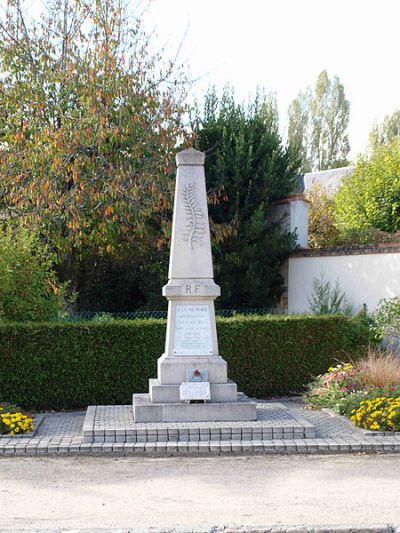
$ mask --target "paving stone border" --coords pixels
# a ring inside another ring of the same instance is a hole
[[[344,417],[332,416],[326,412],[306,410],[300,402],[282,402],[293,415],[310,423],[315,429],[315,438],[265,439],[257,438],[193,441],[189,439],[157,442],[84,442],[82,432],[86,413],[49,413],[44,415],[43,419],[34,436],[30,438],[4,436],[0,438],[0,457],[12,456],[78,454],[149,455],[158,456],[188,454],[194,455],[245,454],[257,453],[262,454],[287,454],[291,453],[314,454],[329,454],[370,452],[381,453],[400,453],[400,435],[367,436],[358,430]],[[258,401],[261,407],[269,402]]]

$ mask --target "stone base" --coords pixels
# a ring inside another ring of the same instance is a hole
[[[200,403],[152,403],[149,394],[133,394],[133,415],[136,423],[147,422],[191,422],[214,421],[252,421],[257,419],[256,408],[256,403],[243,394],[237,394],[237,401]]]
[[[215,383],[227,383],[227,362],[220,356],[213,355],[211,356],[174,356],[163,354],[158,360],[158,371],[157,376],[161,385],[175,385],[187,381],[186,374],[186,370],[196,368],[200,370],[207,370],[208,374],[208,380],[210,384]]]
[[[156,379],[149,379],[149,395],[151,403],[180,403],[180,384],[172,385],[163,385]],[[227,383],[210,383],[211,398],[211,402],[237,402],[237,384],[229,380]]]

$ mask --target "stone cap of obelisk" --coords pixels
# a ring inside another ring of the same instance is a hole
[[[176,158],[177,166],[177,171],[170,257],[169,268],[169,279],[213,279],[213,274],[207,200],[204,167],[205,154],[193,148],[189,148],[177,154]]]
[[[191,147],[187,149],[180,152],[176,155],[176,161],[177,167],[184,165],[189,166],[204,165],[205,158],[205,154]]]

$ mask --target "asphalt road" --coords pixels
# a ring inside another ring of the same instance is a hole
[[[62,457],[5,457],[0,459],[0,528],[142,528],[147,527],[170,528],[209,528],[213,526],[250,526],[290,524],[400,524],[400,455],[349,455],[325,456],[256,456],[186,457],[156,458],[74,456]]]

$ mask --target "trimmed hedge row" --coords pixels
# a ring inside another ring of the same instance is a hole
[[[163,351],[166,326],[165,320],[150,320],[68,323],[0,323],[0,401],[8,401],[30,409],[64,409],[82,407],[92,404],[130,404],[132,392],[148,392],[148,378],[156,376],[156,361]],[[368,341],[368,328],[364,321],[340,316],[272,316],[248,317],[238,316],[233,318],[217,320],[220,353],[227,360],[229,376],[238,383],[239,390],[260,398],[300,392],[311,377],[324,371],[338,359],[355,358],[366,349]]]

